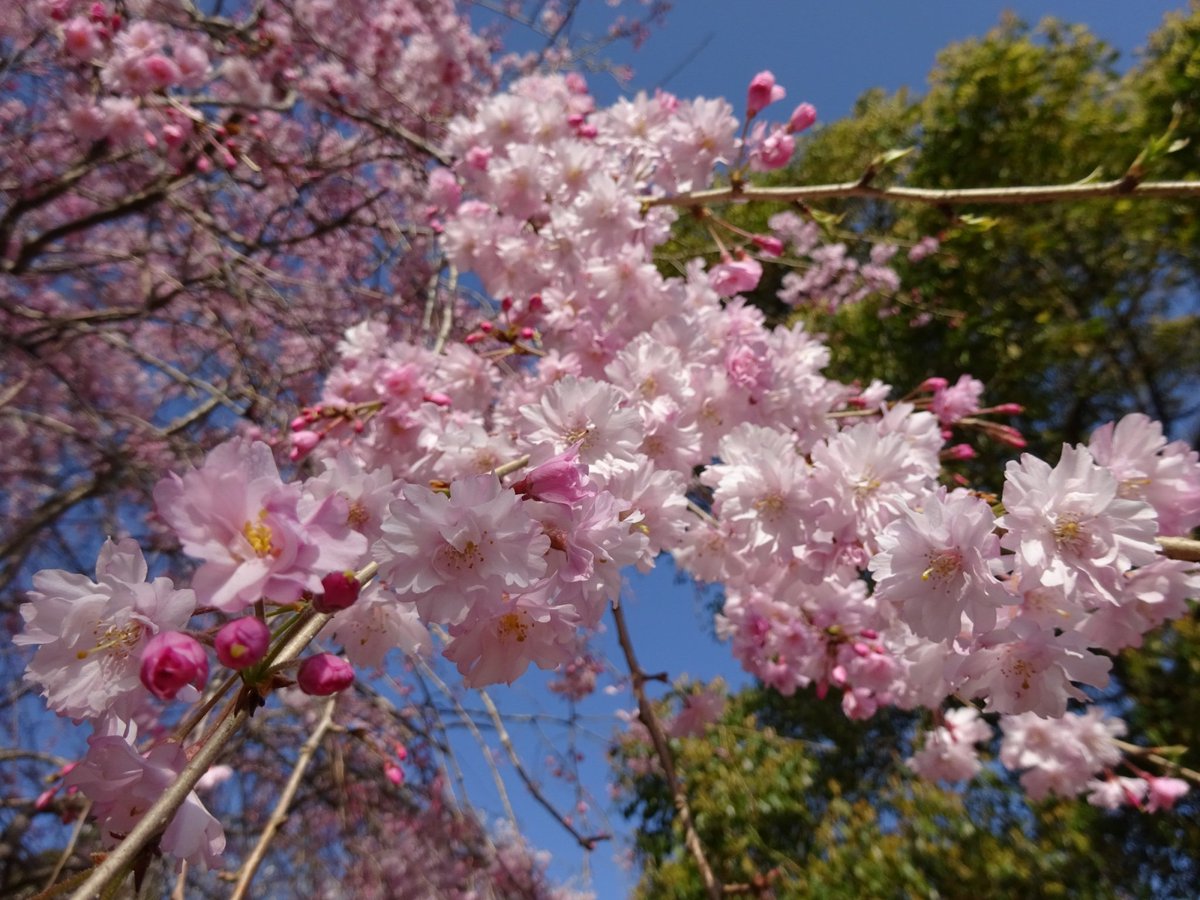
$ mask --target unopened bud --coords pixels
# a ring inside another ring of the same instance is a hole
[[[208,678],[208,661],[203,647],[193,638],[180,632],[169,631],[156,634],[146,645],[142,654],[140,677],[144,686],[159,699],[172,700],[182,688],[190,684],[201,689]]]
[[[271,636],[268,626],[258,618],[251,616],[232,621],[223,626],[217,634],[214,642],[218,660],[224,665],[235,670],[241,670],[254,665],[263,659],[269,647]]]
[[[315,696],[327,696],[341,692],[352,685],[355,679],[353,668],[347,661],[333,654],[322,653],[307,658],[301,663],[297,675],[297,684],[304,693]]]

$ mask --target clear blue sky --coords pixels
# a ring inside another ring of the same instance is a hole
[[[761,69],[771,69],[788,93],[781,116],[799,101],[813,102],[825,122],[848,115],[856,98],[870,87],[923,89],[939,48],[988,31],[1008,8],[1030,23],[1048,15],[1083,24],[1123,53],[1121,67],[1127,66],[1166,13],[1185,4],[1140,0],[1067,0],[1002,4],[971,0],[843,0],[837,3],[790,0],[678,0],[666,24],[635,54],[621,48],[612,58],[634,68],[634,78],[624,89],[607,76],[591,75],[588,82],[602,104],[623,94],[662,86],[681,96],[726,96],[740,113],[747,83]],[[665,563],[647,578],[632,573],[627,612],[641,664],[646,671],[708,679],[721,674],[736,685],[748,683],[725,649],[709,637],[708,615],[690,587],[675,583],[673,570]],[[628,831],[617,812],[608,808],[609,822],[618,836],[591,855],[589,880],[580,880],[582,857],[576,845],[543,811],[528,800],[514,777],[510,792],[522,829],[534,845],[553,853],[552,873],[605,899],[628,895],[637,873],[622,869],[615,860],[628,846]],[[599,738],[582,744],[581,779],[598,794],[595,802],[603,808],[608,777],[602,740],[612,729],[602,716],[634,705],[627,691],[611,695],[601,692],[582,709]],[[562,705],[547,701],[542,678],[533,673],[512,686],[491,691],[501,708],[561,713]],[[467,739],[460,746],[474,800],[495,814],[499,812],[488,769]],[[532,775],[546,778],[546,748],[528,731],[516,736]],[[584,0],[578,30],[596,32],[612,13],[603,0]],[[621,658],[612,635],[605,635],[598,644],[613,660]],[[550,746],[562,748],[561,732],[550,731]],[[637,6],[626,0],[621,9]]]

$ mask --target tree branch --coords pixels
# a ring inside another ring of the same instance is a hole
[[[336,698],[335,694],[326,701],[320,720],[300,750],[295,765],[270,817],[249,857],[243,865],[230,900],[243,900],[258,868],[264,858],[270,842],[287,817],[289,807],[298,789],[309,764],[319,745],[332,724]]]
[[[781,203],[853,198],[865,198],[897,202],[913,202],[937,206],[981,204],[1024,205],[1114,197],[1184,198],[1200,199],[1200,181],[1138,182],[1128,177],[1112,181],[1016,187],[935,189],[899,186],[876,187],[859,180],[825,185],[750,187],[740,184],[673,195],[641,198],[644,208],[663,206],[695,208],[724,203],[745,202],[774,202]]]
[[[687,795],[678,777],[665,733],[654,709],[644,690],[644,682],[648,679],[637,661],[621,606],[617,605],[612,609],[619,641],[630,673],[633,691],[638,704],[639,716],[650,734],[655,751],[662,765],[665,777],[685,833],[685,843],[696,863],[707,894],[711,900],[719,900],[724,894],[724,887],[716,877],[708,861],[698,834],[695,829]]]

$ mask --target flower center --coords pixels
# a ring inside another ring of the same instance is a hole
[[[522,612],[515,611],[507,613],[500,617],[497,632],[498,636],[503,639],[513,638],[518,642],[524,642],[527,638],[530,625],[528,621],[528,615]]]
[[[1055,540],[1061,546],[1076,551],[1081,550],[1087,541],[1087,534],[1080,522],[1077,514],[1068,513],[1058,516],[1052,530]]]
[[[94,653],[110,651],[113,656],[122,659],[127,657],[132,649],[139,641],[143,631],[143,626],[137,622],[131,622],[123,626],[110,625],[101,633],[101,623],[94,629],[94,633],[97,637],[97,644],[89,650],[84,648],[76,652],[76,657],[81,660]]]
[[[921,576],[922,581],[929,581],[930,579],[943,580],[961,571],[962,565],[961,555],[957,549],[945,549],[935,555],[931,554],[928,558],[929,565],[923,572]]]
[[[247,521],[244,525],[242,531],[245,538],[258,557],[262,558],[273,554],[274,550],[272,542],[273,535],[270,527],[264,522],[268,512],[264,509],[259,512],[258,523]]]

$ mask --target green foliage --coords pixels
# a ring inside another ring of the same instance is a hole
[[[1137,891],[1136,878],[1094,845],[1083,820],[1099,814],[1071,803],[1046,803],[1031,811],[1006,779],[989,772],[963,791],[950,791],[909,778],[897,765],[909,749],[904,744],[917,718],[892,710],[863,723],[846,720],[835,697],[820,702],[808,694],[789,699],[766,690],[749,690],[733,699],[725,717],[703,737],[673,740],[678,769],[684,774],[698,832],[719,878],[726,884],[769,884],[779,898],[1036,896],[1113,897]],[[642,819],[636,847],[644,867],[638,895],[650,898],[687,898],[704,896],[695,863],[685,850],[664,781],[654,772],[633,776],[650,757],[646,746],[627,742],[617,748],[627,815]]]

